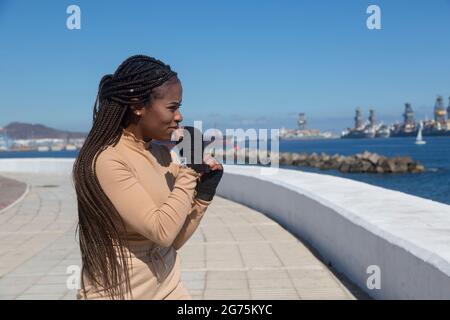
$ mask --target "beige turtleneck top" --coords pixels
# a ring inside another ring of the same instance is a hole
[[[132,255],[134,266],[130,267],[132,294],[129,298],[136,299],[189,299],[189,295],[180,281],[180,259],[176,251],[189,239],[197,228],[210,202],[195,198],[195,188],[200,175],[192,169],[178,165],[172,159],[170,151],[164,146],[141,140],[124,128],[119,142],[114,146],[110,146],[99,154],[95,166],[96,175],[103,190],[117,210],[125,224],[124,239],[128,241],[127,249]],[[83,276],[88,285],[86,292],[88,299],[101,298],[101,294],[93,288],[87,277]]]

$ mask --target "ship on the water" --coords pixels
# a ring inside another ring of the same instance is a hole
[[[356,108],[356,114],[354,118],[355,124],[353,128],[348,128],[341,133],[341,138],[354,138],[403,137],[416,137],[419,131],[420,123],[422,123],[422,136],[450,136],[450,97],[448,108],[445,108],[442,96],[438,96],[435,102],[434,111],[434,119],[430,120],[422,120],[416,122],[413,109],[410,103],[405,103],[405,106],[402,123],[395,123],[389,126],[382,124],[377,124],[375,120],[375,115],[373,110],[370,110],[370,114],[368,122],[363,121],[362,113],[360,108]]]
[[[297,129],[291,129],[281,128],[279,132],[279,138],[283,140],[296,140],[317,139],[325,139],[336,138],[331,132],[322,132],[317,129],[307,129],[307,122],[305,113],[300,113],[297,121],[298,127]]]
[[[370,111],[370,114],[367,122],[364,122],[362,113],[361,108],[358,107],[355,112],[354,123],[355,123],[353,128],[348,128],[341,133],[341,138],[349,138],[353,139],[364,138],[388,138],[390,135],[390,131],[388,126],[382,123],[376,123],[375,112],[372,108]]]
[[[436,99],[434,109],[434,119],[430,120],[422,120],[422,136],[450,136],[450,100],[447,109],[445,109],[444,102],[442,96],[438,96]],[[391,129],[391,137],[415,137],[418,133],[420,120],[418,124],[414,118],[414,113],[410,103],[405,103],[405,111],[403,115],[404,121],[400,124],[394,124]]]
[[[414,112],[410,103],[405,103],[405,110],[403,114],[403,119],[404,119],[403,123],[396,123],[392,125],[391,130],[391,137],[413,137],[417,136],[418,126],[415,121],[414,116]]]

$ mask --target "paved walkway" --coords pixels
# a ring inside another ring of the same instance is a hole
[[[194,299],[355,299],[354,295],[343,285],[341,281],[300,242],[278,224],[257,211],[222,198],[217,197],[206,213],[198,230],[179,252],[182,260],[182,278]],[[76,200],[72,182],[68,176],[51,176],[27,174],[2,174],[4,176],[25,182],[30,185],[30,189],[24,199],[6,210],[0,211],[0,299],[75,299],[75,289],[69,289],[71,282],[70,268],[80,266],[80,257],[78,243],[75,237],[75,229],[77,221]],[[352,287],[352,293],[358,294]]]
[[[26,183],[0,176],[0,210],[4,209],[12,204],[26,192],[26,187],[27,187]]]

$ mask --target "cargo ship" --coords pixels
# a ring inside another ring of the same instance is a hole
[[[388,126],[382,123],[377,124],[375,117],[375,111],[371,108],[368,122],[364,123],[361,108],[357,107],[354,119],[355,123],[353,128],[348,128],[341,133],[341,138],[346,139],[352,139],[375,138],[388,138],[390,135],[390,131]]]
[[[298,127],[297,129],[291,129],[281,128],[279,132],[279,138],[282,140],[297,140],[318,139],[324,139],[337,138],[330,132],[322,132],[317,129],[307,129],[307,122],[305,113],[300,113],[297,121]]]
[[[450,101],[447,109],[445,109],[442,96],[438,96],[435,102],[434,111],[434,119],[422,121],[423,125],[422,136],[450,136]],[[394,124],[391,129],[391,137],[414,137],[418,135],[419,125],[415,121],[413,111],[410,102],[405,104],[404,120],[402,124]]]

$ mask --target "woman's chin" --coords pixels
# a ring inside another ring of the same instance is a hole
[[[159,138],[155,140],[164,141],[171,141],[171,137],[173,137],[169,134],[170,135],[166,135],[159,137],[161,138]]]

